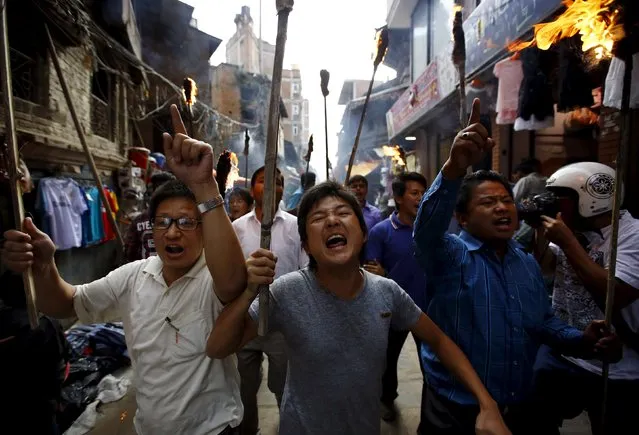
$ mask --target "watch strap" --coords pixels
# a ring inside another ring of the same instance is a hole
[[[200,214],[204,214],[210,211],[223,205],[224,204],[224,200],[222,196],[218,194],[217,196],[211,199],[198,204],[197,208]]]

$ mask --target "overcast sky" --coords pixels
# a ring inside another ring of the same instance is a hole
[[[326,68],[331,74],[329,86],[330,94],[328,98],[328,118],[329,155],[334,165],[343,106],[336,105],[344,79],[370,79],[372,72],[372,54],[374,47],[375,28],[385,25],[387,0],[297,0],[289,18],[288,37],[285,54],[284,69],[296,63],[301,69],[303,84],[303,94],[310,102],[310,133],[314,135],[315,145],[311,163],[318,173],[318,180],[325,179],[324,127],[323,98],[321,93],[319,71]],[[259,35],[259,0],[182,0],[195,7],[194,16],[198,21],[199,29],[221,39],[222,43],[211,59],[213,66],[226,61],[226,42],[235,32],[234,19],[244,5],[249,6],[255,22],[254,26],[255,34]],[[262,38],[268,42],[275,44],[277,27],[276,0],[262,0]],[[377,80],[385,81],[396,76],[394,71],[382,65],[378,70]]]

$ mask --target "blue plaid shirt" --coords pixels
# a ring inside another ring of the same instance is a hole
[[[525,401],[530,390],[533,366],[540,344],[578,346],[583,338],[583,334],[552,315],[540,268],[534,258],[522,250],[520,245],[511,240],[503,260],[490,248],[463,230],[459,236],[446,233],[455,204],[461,180],[445,180],[440,173],[422,200],[414,231],[417,257],[427,274],[426,313],[464,352],[493,398],[501,405]],[[476,399],[445,369],[428,345],[422,345],[421,355],[430,387],[449,400],[461,404],[476,404]]]

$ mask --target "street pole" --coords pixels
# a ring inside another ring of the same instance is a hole
[[[58,78],[72,119],[85,154],[95,182],[98,188],[102,204],[105,208],[108,220],[111,225],[119,243],[122,253],[125,245],[123,237],[113,214],[102,182],[89,147],[81,124],[75,109],[74,103],[61,68],[54,43],[48,25],[44,24],[47,37],[48,47],[54,67]]]
[[[7,0],[2,0],[0,6],[2,10],[0,19],[2,52],[1,54],[2,86],[5,114],[5,137],[8,147],[8,158],[7,169],[11,191],[11,196],[16,229],[22,229],[25,218],[25,214],[20,181],[22,174],[18,174],[19,160],[19,150],[17,139],[13,100],[12,81],[10,63],[10,52],[7,22]],[[36,329],[39,324],[39,317],[36,302],[35,286],[32,269],[28,269],[22,273],[29,322],[32,329]]]

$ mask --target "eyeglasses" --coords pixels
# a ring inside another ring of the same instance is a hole
[[[186,231],[192,231],[197,228],[201,221],[200,219],[197,219],[186,217],[173,218],[164,216],[155,217],[153,221],[153,228],[159,230],[168,230],[174,222],[179,230]]]

